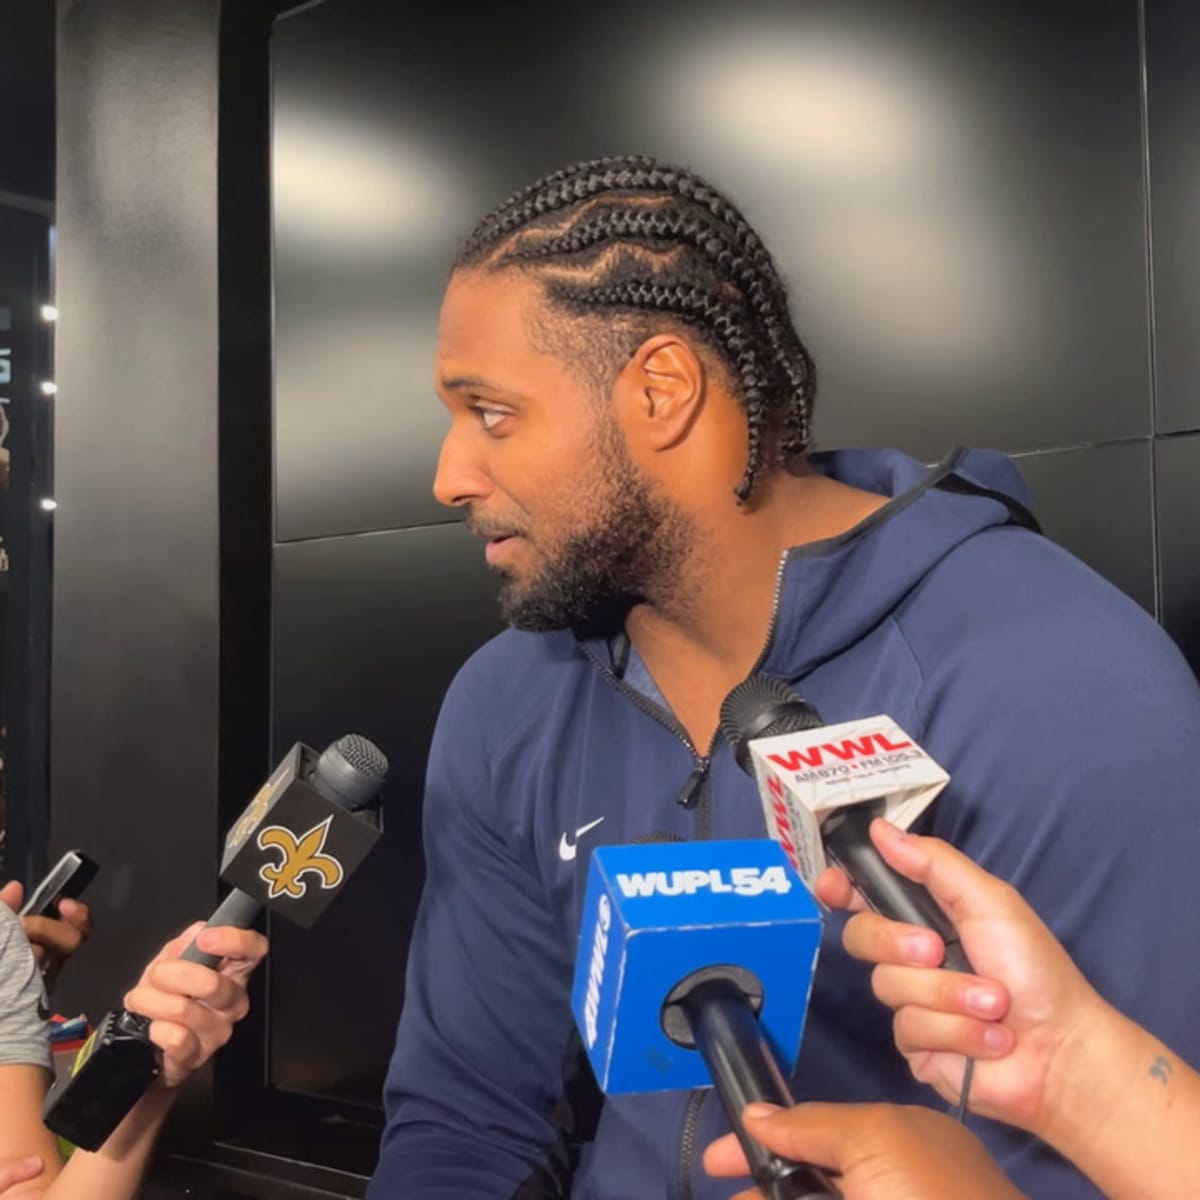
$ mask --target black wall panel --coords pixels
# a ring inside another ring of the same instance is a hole
[[[1148,106],[1153,245],[1158,430],[1165,433],[1200,429],[1200,341],[1195,334],[1200,322],[1200,228],[1195,217],[1200,204],[1200,81],[1200,6],[1187,0],[1146,0],[1146,31],[1148,62]]]
[[[1162,584],[1162,619],[1167,629],[1183,649],[1194,669],[1200,672],[1200,435],[1158,440],[1156,447],[1159,546]]]
[[[1145,440],[1022,456],[1016,461],[1033,494],[1034,510],[1047,536],[1068,548],[1152,613],[1156,611],[1151,443]]]
[[[378,742],[392,766],[385,794],[385,840],[318,926],[302,932],[275,921],[273,928],[270,1081],[277,1087],[376,1104],[401,998],[408,937],[424,875],[419,830],[425,758],[441,696],[471,650],[499,630],[495,583],[483,561],[482,544],[457,523],[425,528],[289,544],[278,547],[275,564],[274,673],[276,759],[296,739],[321,747],[344,732],[359,732]],[[346,1020],[330,1020],[330,1013],[345,1013]]]
[[[281,21],[276,38],[274,151],[277,309],[276,512],[281,540],[437,521],[428,487],[444,420],[429,385],[432,337],[448,263],[474,218],[537,175],[580,157],[642,151],[691,163],[728,191],[763,233],[792,285],[797,322],[822,372],[816,435],[825,444],[899,444],[929,458],[962,440],[1021,451],[1150,433],[1137,14],[1132,0],[1025,0],[1001,5],[875,0],[833,5],[814,0],[672,0],[651,6],[626,0],[595,7],[544,0],[499,6],[406,6],[379,0],[334,0]]]
[[[47,0],[0,0],[0,193],[49,201],[54,198],[55,34],[55,5]]]

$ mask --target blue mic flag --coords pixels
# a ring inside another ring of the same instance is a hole
[[[821,934],[819,907],[777,841],[763,839],[742,841],[665,843],[600,846],[590,860],[572,1000],[573,1010],[597,1080],[605,1094],[688,1089],[712,1084],[701,1054],[673,1042],[663,1030],[661,1012],[674,987],[699,969],[728,965],[752,974],[760,982],[764,999],[759,1018],[769,1044],[786,1075],[797,1059]]]

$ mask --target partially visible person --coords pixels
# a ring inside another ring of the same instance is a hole
[[[887,862],[907,877],[925,885],[952,919],[976,976],[939,969],[945,948],[938,934],[863,911],[848,921],[842,939],[851,956],[876,964],[871,983],[876,996],[894,1011],[894,1039],[916,1079],[933,1086],[944,1100],[958,1102],[966,1055],[976,1059],[969,1096],[971,1111],[1030,1131],[1075,1163],[1107,1196],[1124,1200],[1195,1200],[1200,1194],[1200,1075],[1150,1032],[1124,1016],[1095,991],[1048,928],[1017,891],[941,840],[906,833],[879,819],[871,825],[871,837]],[[1174,1005],[1189,1012],[1200,994],[1200,947],[1181,943],[1177,961],[1162,964],[1163,980],[1147,974],[1142,986],[1160,989],[1175,975]],[[818,880],[819,898],[833,907],[861,907],[846,876],[835,868]],[[1164,910],[1160,920],[1169,926],[1175,914]]]
[[[0,1181],[9,1176],[2,1200],[38,1196],[46,1200],[133,1200],[155,1139],[180,1085],[230,1039],[233,1027],[248,1011],[246,980],[267,952],[267,939],[254,931],[225,928],[206,929],[199,922],[166,944],[123,1001],[128,1010],[151,1018],[149,1037],[163,1053],[160,1077],[105,1144],[95,1153],[76,1150],[64,1167],[55,1137],[42,1123],[41,1108],[50,1080],[52,1060],[44,1022],[38,1015],[39,1002],[44,1000],[43,981],[32,950],[13,912],[0,904],[0,1115]],[[202,950],[223,957],[216,971],[178,958],[197,933]]]
[[[786,1109],[763,1104],[749,1105],[744,1115],[748,1133],[775,1153],[794,1160],[819,1164],[835,1174],[845,1200],[1018,1200],[1024,1196],[1008,1180],[976,1136],[948,1116],[923,1107],[886,1104],[833,1104],[809,1103]],[[747,1160],[733,1133],[710,1144],[704,1155],[704,1168],[713,1176],[737,1178],[748,1175]],[[732,1200],[761,1200],[761,1193],[754,1187],[738,1193]]]
[[[58,918],[32,916],[21,918],[21,924],[32,948],[35,959],[42,969],[48,991],[53,987],[64,964],[90,936],[92,929],[90,909],[83,901],[65,898],[57,904]],[[0,888],[0,902],[17,914],[25,900],[22,883],[14,880]]]

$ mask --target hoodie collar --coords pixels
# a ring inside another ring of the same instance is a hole
[[[964,541],[987,529],[1015,523],[1037,530],[1037,524],[1025,504],[1028,491],[1009,458],[992,452],[957,450],[931,469],[900,452],[851,450],[812,455],[813,468],[840,482],[891,497],[887,504],[838,537],[790,548],[781,559],[772,623],[764,652],[755,670],[795,680],[844,650],[889,616],[932,569]]]

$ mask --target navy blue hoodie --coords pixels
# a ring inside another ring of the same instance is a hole
[[[1200,815],[1193,762],[1200,743],[1200,696],[1193,676],[1169,639],[1140,608],[1066,552],[1021,524],[1021,479],[1006,458],[974,451],[931,472],[900,453],[847,451],[813,457],[818,471],[894,499],[848,535],[789,551],[781,565],[776,610],[759,669],[792,683],[832,723],[887,712],[950,772],[952,782],[918,827],[955,843],[987,869],[1011,881],[1048,922],[1099,991],[1194,1064],[1200,1062],[1200,1022],[1195,1021],[1200,914],[1192,881],[1200,855]],[[758,837],[766,832],[754,786],[722,744],[695,752],[668,713],[623,679],[610,644],[578,642],[572,635],[505,632],[464,665],[445,698],[429,761],[425,814],[428,876],[408,966],[406,1003],[385,1091],[388,1122],[370,1200],[445,1200],[570,1195],[577,1200],[715,1200],[736,1190],[703,1174],[703,1145],[728,1128],[711,1092],[615,1098],[604,1103],[595,1131],[586,1127],[569,998],[587,861],[592,848],[658,830],[711,839]],[[799,1099],[940,1103],[931,1090],[913,1081],[892,1043],[889,1014],[870,994],[867,969],[840,951],[840,922],[829,920],[794,1087]],[[972,1123],[1019,1187],[1034,1198],[1073,1200],[1098,1194],[1079,1174],[1034,1139],[990,1122]]]

